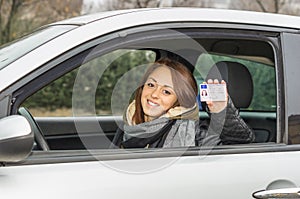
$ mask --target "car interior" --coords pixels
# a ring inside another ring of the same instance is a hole
[[[261,33],[260,35],[253,31],[240,31],[238,35],[235,30],[229,30],[221,33],[211,29],[175,29],[181,34],[188,35],[193,42],[201,46],[200,50],[185,43],[187,39],[175,35],[166,37],[159,31],[147,32],[146,42],[142,34],[137,36],[144,39],[136,39],[137,35],[132,33],[125,42],[123,37],[118,47],[109,51],[94,53],[93,58],[79,62],[73,61],[79,58],[74,56],[58,66],[62,68],[73,63],[72,67],[65,72],[47,79],[48,83],[41,83],[42,76],[33,80],[31,85],[40,85],[35,87],[34,92],[27,87],[23,87],[15,93],[24,95],[19,102],[15,103],[13,110],[26,117],[30,122],[34,131],[36,144],[34,149],[46,151],[51,150],[107,149],[117,129],[122,123],[122,112],[125,106],[121,107],[113,114],[110,98],[114,94],[112,90],[117,84],[117,80],[123,75],[134,68],[133,64],[146,65],[162,57],[167,56],[182,62],[192,71],[198,84],[210,78],[224,79],[227,83],[229,95],[246,123],[255,131],[255,143],[276,143],[276,104],[277,100],[276,95],[275,58],[276,33]],[[104,57],[115,53],[117,51],[123,53],[107,63],[102,71],[102,77],[97,83],[100,91],[96,93],[95,98],[99,96],[107,98],[109,102],[100,101],[99,106],[107,106],[107,110],[102,109],[98,111],[97,102],[92,101],[96,107],[96,114],[92,114],[92,117],[74,117],[74,115],[64,116],[41,116],[34,113],[35,107],[29,102],[38,98],[34,95],[43,95],[45,89],[51,89],[54,83],[72,72],[75,74],[70,84],[74,84],[76,76],[82,67],[88,65],[92,68],[92,63],[98,66],[102,64]],[[205,111],[205,103],[199,101],[199,117],[201,121],[209,116]],[[113,81],[104,81],[112,77],[111,73],[114,73],[116,79],[115,84],[111,85]],[[132,97],[132,93],[126,93],[125,98]],[[78,130],[78,123],[85,128]],[[122,67],[126,69],[117,76]],[[102,89],[108,93],[101,93]],[[130,76],[131,79],[139,77]],[[121,100],[123,96],[117,97]]]

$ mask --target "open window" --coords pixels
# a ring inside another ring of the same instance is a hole
[[[276,142],[277,99],[276,92],[276,66],[274,45],[277,41],[276,33],[234,30],[230,28],[223,32],[219,29],[189,28],[156,28],[152,30],[140,28],[125,30],[116,36],[105,40],[97,39],[74,50],[73,56],[63,57],[64,61],[57,65],[54,61],[46,66],[50,69],[38,75],[28,84],[15,93],[17,99],[12,110],[17,111],[18,107],[25,107],[31,112],[49,145],[50,150],[89,149],[107,149],[119,125],[122,125],[122,115],[131,98],[136,87],[148,64],[164,56],[174,57],[181,57],[193,73],[198,83],[202,83],[211,67],[222,60],[243,64],[250,73],[253,81],[253,93],[250,105],[239,109],[241,115],[247,124],[255,131],[256,137],[255,142]],[[199,110],[200,119],[207,117],[203,110]]]

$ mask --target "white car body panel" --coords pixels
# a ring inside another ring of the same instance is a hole
[[[28,166],[5,167],[0,169],[0,178],[1,196],[5,198],[40,198],[71,198],[75,199],[84,198],[94,199],[103,198],[165,198],[188,198],[192,199],[205,198],[246,198],[251,198],[252,193],[266,188],[272,182],[279,180],[286,180],[298,185],[300,184],[300,172],[295,173],[290,171],[297,171],[300,165],[297,159],[300,154],[300,152],[285,152],[283,153],[274,153],[223,155],[219,155],[203,157],[187,157],[175,158],[175,163],[165,168],[156,171],[137,174],[135,173],[117,171],[107,166],[113,165],[117,168],[122,168],[134,171],[138,171],[142,168],[147,168],[150,164],[154,167],[167,159],[154,159],[121,160],[102,162],[69,163],[59,164],[51,164]],[[35,190],[34,194],[29,191]],[[173,162],[172,158],[167,158]],[[211,172],[207,172],[208,167]]]

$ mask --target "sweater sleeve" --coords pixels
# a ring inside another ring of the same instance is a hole
[[[243,120],[240,116],[237,109],[234,107],[233,103],[229,97],[227,108],[222,111],[218,113],[208,113],[211,119],[205,120],[200,122],[199,127],[196,131],[196,135],[195,140],[197,146],[209,146],[225,144],[240,144],[249,143],[254,140],[254,133]]]
[[[239,112],[235,107],[231,99],[229,97],[228,105],[226,109],[226,113],[225,120],[221,135],[220,136],[221,139],[223,144],[244,144],[253,142],[255,138],[255,135],[251,128],[246,124],[244,120],[240,117]]]
[[[210,128],[209,121],[207,120],[200,122],[197,128],[196,129],[195,145],[198,146],[214,146],[219,145],[221,144],[220,133],[217,132]]]

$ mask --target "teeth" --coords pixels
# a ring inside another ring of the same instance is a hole
[[[159,105],[148,100],[148,104],[152,106],[157,106]]]

